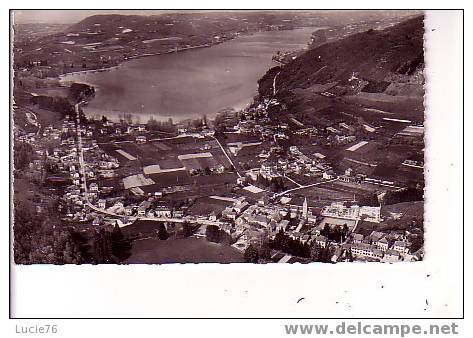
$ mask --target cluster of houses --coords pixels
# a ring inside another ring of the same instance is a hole
[[[126,205],[122,198],[118,198],[116,199],[98,199],[97,204],[98,208],[117,215],[130,216],[134,216],[144,218],[181,218],[185,215],[183,209],[179,208],[174,208],[166,203],[160,203],[156,198],[150,198],[139,203],[133,203]]]
[[[373,231],[370,235],[364,236],[358,233],[353,233],[351,237],[351,243],[347,244],[348,247],[355,258],[379,260],[385,262],[397,262],[402,260],[411,261],[421,260],[423,256],[423,253],[421,249],[411,254],[411,244],[408,240],[406,234],[394,232],[385,233],[377,231]]]
[[[229,234],[238,239],[234,246],[238,249],[243,251],[248,245],[265,237],[274,238],[275,234],[282,230],[291,238],[310,245],[313,244],[318,236],[318,232],[314,229],[318,219],[308,207],[306,199],[302,206],[289,204],[283,205],[276,203],[270,203],[263,199],[254,204],[250,204],[245,197],[239,197],[234,203],[223,210],[221,214],[221,218],[224,222],[223,230],[227,231]]]

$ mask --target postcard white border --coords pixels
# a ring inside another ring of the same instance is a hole
[[[203,264],[199,265],[136,266],[12,266],[12,298],[13,316],[27,317],[312,317],[457,317],[462,315],[462,267],[463,259],[462,198],[462,89],[462,12],[427,12],[426,20],[427,42],[426,53],[428,88],[427,105],[427,174],[426,219],[428,228],[426,244],[427,260],[417,263],[382,264],[240,265]],[[2,209],[6,221],[8,198],[5,193]],[[9,177],[5,163],[2,177]],[[7,180],[2,180],[4,191],[8,189]],[[3,231],[3,239],[8,237],[6,224]],[[4,103],[8,91],[4,80]],[[5,145],[3,155],[5,162],[8,154]],[[6,66],[6,52],[1,55]],[[4,270],[6,276],[8,264],[3,264]],[[8,134],[3,123],[4,138]],[[2,242],[3,253],[8,250]],[[8,44],[3,35],[3,45]],[[58,3],[57,8],[66,6]]]

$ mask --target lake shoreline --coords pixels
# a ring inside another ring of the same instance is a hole
[[[192,46],[170,51],[138,55],[124,61],[135,61],[130,64],[123,62],[116,66],[98,70],[87,70],[60,75],[60,81],[65,82],[85,83],[96,88],[96,96],[83,109],[87,116],[99,117],[103,115],[113,120],[119,120],[123,114],[130,114],[140,122],[151,117],[163,121],[171,118],[176,122],[184,120],[199,118],[205,115],[211,119],[221,110],[227,108],[241,110],[251,104],[257,92],[257,80],[277,64],[272,58],[275,52],[281,50],[292,51],[306,48],[310,35],[318,27],[304,27],[285,31],[263,31],[242,35],[217,43]],[[219,45],[224,46],[212,52],[202,52],[186,55],[185,51],[211,50]],[[148,56],[165,57],[157,59],[147,58]],[[151,59],[151,61],[136,61],[140,59]]]

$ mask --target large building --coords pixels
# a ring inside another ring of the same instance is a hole
[[[343,203],[335,202],[328,206],[324,207],[322,211],[321,210],[321,215],[326,217],[339,218],[358,221],[359,220],[364,219],[365,221],[379,223],[381,222],[381,207],[372,207],[364,206],[360,207],[356,205],[351,206],[347,208]]]

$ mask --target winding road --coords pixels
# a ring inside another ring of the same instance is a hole
[[[288,193],[302,189],[308,188],[316,186],[323,184],[332,182],[338,180],[338,178],[333,179],[308,185],[302,186],[296,187],[298,188],[289,189],[285,191],[274,195],[275,198],[282,196]]]

